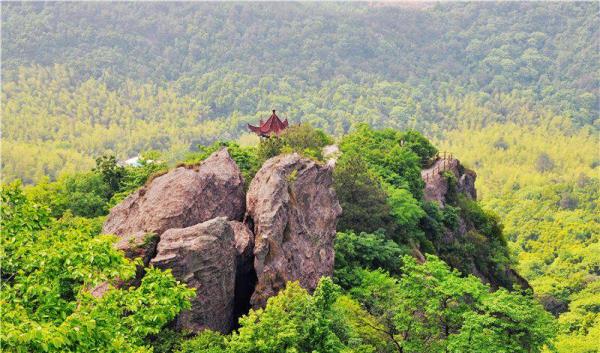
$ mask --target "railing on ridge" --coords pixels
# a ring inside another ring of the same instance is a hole
[[[432,169],[427,171],[423,176],[427,183],[430,179],[432,180],[437,175],[449,169],[454,159],[454,155],[450,152],[444,151],[442,152],[438,152],[435,157],[431,159],[432,164],[435,165]],[[440,159],[443,163],[436,164]]]

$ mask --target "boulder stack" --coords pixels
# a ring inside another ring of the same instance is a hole
[[[120,239],[117,245],[130,258],[142,257],[145,266],[151,265],[163,269],[170,269],[176,278],[197,291],[191,309],[181,313],[175,322],[178,329],[196,332],[210,328],[227,334],[239,316],[247,313],[251,306],[261,307],[289,281],[296,281],[309,290],[313,290],[321,277],[333,273],[335,228],[341,209],[332,186],[332,168],[295,154],[280,156],[268,160],[253,179],[246,197],[241,172],[226,150],[222,149],[197,166],[177,168],[152,180],[111,210],[103,229],[104,233],[116,234]],[[91,291],[100,296],[109,288],[104,284]],[[139,278],[145,272],[140,269]]]
[[[231,220],[242,220],[245,201],[243,177],[237,165],[229,155],[225,148],[213,154],[198,166],[186,167],[179,167],[152,180],[112,209],[103,228],[103,233],[119,235],[120,240],[116,247],[122,250],[130,257],[142,257],[146,265],[153,256],[155,247],[162,233],[171,228],[185,228],[218,217],[225,217]]]

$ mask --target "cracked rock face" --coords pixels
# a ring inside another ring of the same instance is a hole
[[[241,222],[235,221],[230,221],[229,223],[234,232],[235,242],[235,247],[237,255],[237,264],[238,272],[242,273],[242,274],[251,272],[253,269],[253,260],[254,256],[253,252],[254,248],[254,235],[247,225]]]
[[[196,290],[196,295],[191,301],[191,309],[179,314],[176,325],[179,330],[188,330],[196,333],[207,328],[225,333],[230,331],[233,321],[234,297],[236,270],[236,255],[234,231],[225,217],[221,217],[189,227],[169,229],[163,233],[157,247],[157,255],[151,260],[151,264],[158,268],[165,269],[171,269],[174,276]]]
[[[247,225],[241,222],[235,221],[230,221],[229,223],[233,230],[235,239],[235,248],[237,256],[236,281],[234,313],[234,317],[238,318],[243,315],[247,314],[250,309],[250,299],[256,284],[256,274],[254,270],[254,235]],[[233,324],[239,324],[237,322]]]
[[[154,179],[145,186],[128,197],[112,209],[103,227],[103,233],[118,235],[121,239],[116,247],[125,251],[129,257],[143,257],[146,265],[152,255],[156,243],[148,240],[152,233],[159,239],[162,233],[171,228],[185,228],[218,217],[226,217],[231,220],[240,220],[243,216],[245,207],[243,177],[238,167],[225,149],[214,153],[197,167],[179,167]]]
[[[268,299],[284,287],[287,281],[299,281],[300,285],[309,290],[314,290],[321,276],[329,276],[333,273],[334,255],[333,243],[335,237],[337,220],[342,211],[332,186],[332,168],[295,154],[276,156],[267,161],[258,172],[251,183],[247,195],[247,212],[254,222],[255,245],[254,252],[254,266],[258,281],[251,299],[252,307],[263,307]]]
[[[232,328],[235,282],[237,264],[234,232],[228,220],[241,220],[245,211],[245,198],[243,176],[225,148],[214,153],[199,165],[191,167],[179,167],[165,174],[155,178],[112,209],[103,227],[103,232],[120,236],[116,246],[130,258],[142,258],[145,266],[150,264],[163,269],[171,268],[176,278],[196,289],[196,296],[192,301],[192,308],[180,314],[177,321],[178,328],[196,332],[208,328],[226,333]],[[136,279],[129,285],[136,285],[145,272],[140,268]],[[104,291],[99,287],[92,291],[100,296]]]

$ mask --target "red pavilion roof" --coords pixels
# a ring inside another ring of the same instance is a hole
[[[261,118],[259,126],[255,126],[248,124],[248,128],[253,132],[259,135],[259,136],[268,137],[273,134],[278,135],[286,128],[288,127],[288,123],[287,119],[282,122],[276,114],[273,109],[272,114],[266,122],[263,122]]]

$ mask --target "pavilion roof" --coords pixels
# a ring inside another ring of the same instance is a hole
[[[284,129],[288,127],[288,123],[287,119],[283,121],[276,115],[276,111],[274,109],[271,116],[264,123],[261,118],[259,126],[255,126],[248,124],[249,130],[259,135],[260,136],[267,137],[273,134],[278,136]]]

